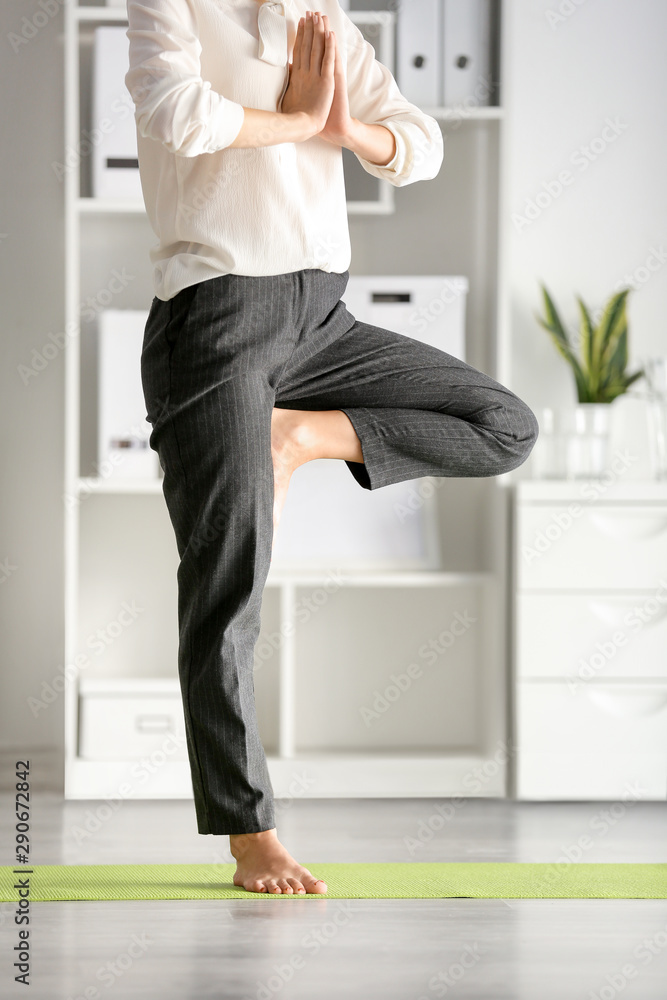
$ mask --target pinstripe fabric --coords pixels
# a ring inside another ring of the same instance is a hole
[[[314,410],[341,409],[348,415],[361,441],[364,463],[346,462],[362,488],[371,489],[426,475],[467,477],[492,476],[519,466],[528,456],[539,432],[535,416],[522,400],[490,377],[446,353],[411,338],[354,319],[341,300],[350,274],[310,268],[282,274],[253,276],[227,273],[184,288],[167,302],[154,297],[144,332],[141,373],[148,418],[152,426],[150,445],[158,453],[164,473],[163,489],[178,547],[179,669],[198,829],[200,834],[232,834],[265,830],[275,827],[272,789],[256,720],[253,679],[254,648],[259,632],[262,594],[271,559],[273,487],[270,431],[272,406]]]

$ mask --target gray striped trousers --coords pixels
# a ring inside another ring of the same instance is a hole
[[[341,301],[350,275],[312,268],[268,276],[220,275],[185,288],[168,301],[153,298],[144,333],[140,368],[147,414],[152,427],[150,445],[158,454],[164,474],[163,490],[178,549],[178,664],[198,831],[202,834],[233,834],[271,829],[275,826],[273,793],[255,713],[253,668],[263,590],[270,564],[273,533],[273,470],[271,452],[271,413],[274,406],[308,410],[340,409],[347,414],[359,438],[364,461],[345,463],[360,486],[369,490],[424,476],[489,477],[515,468],[526,460],[539,434],[536,416],[522,400],[494,379],[449,354],[404,335],[356,320]]]

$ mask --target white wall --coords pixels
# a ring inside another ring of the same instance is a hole
[[[0,174],[2,181],[0,212],[0,563],[12,569],[7,577],[0,571],[0,748],[12,746],[23,752],[62,743],[63,716],[62,697],[35,718],[27,703],[29,696],[38,696],[43,681],[50,681],[62,667],[63,619],[62,571],[63,567],[62,502],[64,365],[62,351],[25,384],[17,368],[34,362],[33,349],[39,350],[64,328],[63,186],[52,168],[52,162],[63,158],[63,10],[48,18],[35,0],[4,0],[0,8],[0,135]]]
[[[509,216],[506,220],[510,306],[510,384],[532,407],[575,402],[574,382],[566,362],[558,356],[546,333],[532,317],[542,307],[538,281],[546,283],[569,326],[576,330],[578,319],[575,292],[596,311],[620,285],[631,284],[635,290],[628,297],[630,360],[652,353],[667,353],[667,196],[665,186],[667,170],[667,65],[664,54],[667,35],[667,2],[656,0],[509,0],[508,58],[503,77],[507,117]],[[620,399],[614,424],[620,436],[627,417],[638,417],[638,404]],[[539,204],[532,220],[526,221],[528,204],[541,194]],[[569,183],[558,186],[561,172],[567,170]],[[634,430],[644,432],[641,419]]]

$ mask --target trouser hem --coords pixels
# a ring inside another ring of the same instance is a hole
[[[383,447],[373,415],[369,408],[361,407],[339,407],[349,418],[360,441],[364,462],[360,463],[346,460],[346,464],[355,479],[361,487],[371,491],[388,485],[390,481],[384,470],[384,466],[386,459],[386,446]]]

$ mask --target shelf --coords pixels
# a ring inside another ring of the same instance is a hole
[[[106,214],[110,213],[131,214],[146,214],[145,207],[143,202],[118,199],[117,200],[96,198],[92,197],[78,197],[75,202],[75,207],[78,213],[83,214]]]
[[[505,797],[503,767],[489,768],[490,756],[472,753],[466,755],[449,752],[438,755],[395,753],[357,754],[336,751],[335,753],[298,754],[289,758],[266,754],[269,773],[276,798],[313,798],[474,797]],[[100,799],[124,797],[142,799],[193,799],[189,764],[185,761],[167,761],[145,772],[145,779],[137,789],[137,761],[99,762],[73,757],[67,769],[65,795],[66,799]]]
[[[478,121],[483,120],[498,120],[504,118],[504,108],[496,106],[475,106],[468,108],[461,106],[454,106],[450,107],[441,106],[437,107],[423,107],[424,113],[438,120],[446,122],[450,120],[461,122],[468,120]]]
[[[74,18],[80,22],[113,21],[123,23],[128,23],[127,13],[126,8],[122,7],[92,6],[76,6],[73,8]]]
[[[625,501],[640,502],[644,501],[648,502],[667,499],[667,482],[653,479],[621,481],[612,471],[613,481],[591,478],[576,480],[518,480],[515,484],[517,495],[523,502],[550,503],[557,501],[580,501],[585,504],[600,500],[621,502]]]
[[[93,476],[89,477],[81,477],[76,480],[76,495],[88,496],[92,494],[124,494],[131,495],[158,494],[162,495],[162,477],[156,478],[116,479],[112,477],[106,478]]]
[[[105,199],[90,197],[80,197],[75,200],[75,208],[78,214],[83,215],[126,214],[139,214],[146,215],[145,207],[143,202],[118,199]],[[355,214],[376,215],[391,214],[393,208],[389,204],[379,201],[360,201],[356,202],[347,202],[347,208],[348,214]]]

